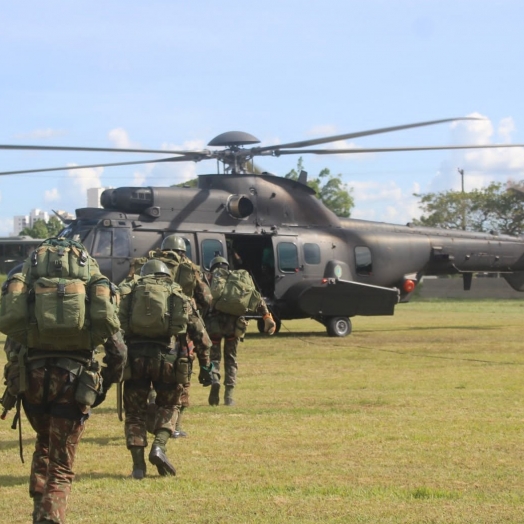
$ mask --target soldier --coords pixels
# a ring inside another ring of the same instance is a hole
[[[161,245],[160,251],[150,253],[155,259],[159,259],[166,263],[174,280],[180,284],[184,293],[193,299],[200,314],[204,318],[211,305],[212,299],[209,287],[204,280],[199,267],[186,256],[186,243],[182,237],[173,234],[165,237]],[[190,383],[188,383],[180,397],[180,404],[176,406],[176,419],[175,428],[172,438],[187,437],[187,432],[182,429],[182,421],[184,412],[189,406],[189,391]],[[193,342],[198,347],[199,363],[203,358],[204,364],[209,360],[209,348],[207,344],[202,342],[198,337]],[[203,382],[200,376],[200,383],[207,387],[211,383]],[[180,267],[189,268],[188,273],[181,271]],[[206,370],[202,373],[206,377]],[[194,359],[193,353],[190,358]]]
[[[210,405],[215,406],[219,405],[220,381],[220,365],[222,357],[221,347],[222,339],[224,339],[223,355],[224,359],[224,384],[225,388],[224,402],[225,406],[234,406],[233,393],[236,382],[238,366],[237,361],[237,349],[239,341],[243,338],[247,329],[248,321],[243,317],[212,310],[205,318],[205,325],[212,342],[211,353],[212,375],[213,381],[208,400]],[[276,325],[267,307],[265,301],[261,298],[257,308],[256,313],[263,317],[265,326],[263,331],[271,336],[275,331]],[[216,269],[229,269],[229,262],[221,256],[217,256],[210,261],[211,283]]]
[[[104,342],[105,355],[103,359],[105,366],[101,371],[93,351],[73,349],[56,351],[25,346],[8,338],[5,349],[9,356],[5,373],[8,390],[12,395],[21,397],[23,407],[27,418],[36,434],[36,442],[32,460],[29,487],[29,493],[33,501],[33,523],[64,523],[68,497],[74,477],[73,466],[77,448],[85,428],[85,422],[90,414],[90,408],[102,403],[111,384],[121,381],[128,351],[121,334],[117,332]],[[81,387],[86,374],[91,382],[86,390]],[[83,390],[86,396],[80,395]]]
[[[126,332],[129,351],[129,360],[131,368],[131,377],[124,382],[125,433],[127,446],[132,456],[133,463],[132,478],[140,480],[146,476],[145,448],[148,444],[146,431],[148,398],[151,388],[156,392],[156,411],[152,429],[155,436],[149,455],[149,461],[157,467],[157,471],[161,476],[176,475],[176,470],[166,456],[167,443],[175,429],[176,418],[175,413],[184,389],[188,387],[189,378],[191,373],[191,356],[193,341],[199,340],[199,345],[195,347],[201,367],[199,378],[211,384],[209,356],[209,348],[211,344],[204,327],[198,316],[192,315],[189,320],[186,333],[175,336],[150,337]],[[154,259],[145,263],[141,270],[141,277],[148,277],[148,282],[173,284],[169,269],[162,260]]]

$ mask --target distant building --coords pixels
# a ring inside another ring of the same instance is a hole
[[[108,188],[103,187],[101,188],[93,188],[87,189],[87,207],[101,208],[100,199],[102,192]]]
[[[11,236],[18,236],[23,229],[27,227],[33,227],[35,222],[38,220],[42,220],[47,223],[49,220],[49,214],[46,212],[39,209],[32,209],[29,215],[21,215],[13,217],[13,232]]]

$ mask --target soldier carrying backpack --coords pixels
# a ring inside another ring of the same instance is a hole
[[[209,348],[211,344],[199,315],[193,308],[190,298],[183,293],[181,287],[173,281],[169,268],[162,260],[154,259],[145,263],[140,270],[140,277],[126,281],[120,285],[121,298],[119,316],[129,349],[129,367],[124,383],[124,398],[126,443],[133,460],[132,479],[142,479],[146,475],[145,448],[148,444],[147,439],[146,416],[148,400],[151,388],[156,392],[156,409],[152,431],[155,436],[148,457],[161,476],[176,475],[176,470],[166,456],[167,442],[174,432],[176,420],[175,411],[185,387],[189,384],[192,364],[191,354],[194,340],[201,340],[200,344],[195,347],[201,367],[210,375]]]
[[[224,338],[224,383],[225,387],[224,404],[228,406],[234,405],[233,390],[236,385],[237,369],[237,350],[239,340],[243,339],[248,323],[244,316],[249,313],[261,315],[264,320],[264,332],[271,335],[275,332],[276,325],[270,313],[264,300],[256,289],[250,275],[244,270],[230,270],[228,261],[221,256],[217,256],[210,261],[210,270],[211,274],[210,285],[213,301],[211,312],[205,318],[206,328],[212,341],[211,354],[211,361],[213,368],[212,375],[213,381],[208,400],[210,405],[215,406],[219,404],[220,381],[221,343]]]
[[[82,244],[63,238],[49,238],[37,247],[25,262],[21,272],[9,276],[2,288],[0,311],[0,330],[8,336],[5,350],[9,352],[5,375],[8,392],[17,398],[17,408],[22,404],[28,420],[36,433],[36,443],[32,461],[29,489],[34,504],[33,522],[64,522],[67,502],[74,476],[73,465],[77,447],[83,433],[91,407],[100,403],[111,384],[122,379],[127,353],[121,334],[116,310],[118,297],[114,286],[100,274],[98,265]],[[99,362],[95,358],[95,348],[102,343],[104,347],[104,367],[100,370]]]
[[[142,257],[134,260],[132,267],[132,274],[136,275],[148,260],[159,260],[165,263],[174,281],[180,285],[185,295],[192,298],[202,318],[204,317],[211,306],[212,296],[209,287],[205,281],[199,266],[193,263],[186,254],[187,249],[184,239],[176,234],[165,237],[159,250],[149,252],[148,257]],[[211,379],[206,366],[209,362],[209,340],[202,340],[195,334],[193,341],[199,356],[199,363],[204,362],[200,368],[199,381],[205,387],[211,386]],[[176,423],[172,438],[186,437],[187,433],[182,428],[182,421],[185,410],[189,407],[189,393],[190,383],[188,382],[180,398],[180,403],[176,408],[175,413]],[[154,403],[154,392],[149,399],[150,404]]]

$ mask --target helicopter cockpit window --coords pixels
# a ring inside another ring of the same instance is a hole
[[[368,247],[358,246],[355,249],[355,255],[356,271],[358,275],[368,275],[372,274],[372,259],[371,252]]]
[[[285,272],[291,272],[295,273],[299,269],[298,256],[298,251],[296,245],[292,243],[288,242],[282,242],[277,245],[278,266],[280,271]]]
[[[223,256],[224,252],[222,243],[218,240],[214,239],[206,239],[202,241],[202,264],[205,269],[209,271],[209,264],[212,259],[216,256]]]
[[[115,228],[113,232],[114,237],[113,240],[113,256],[122,257],[126,257],[130,255],[129,243],[128,230],[123,228]]]
[[[111,256],[112,231],[108,230],[104,230],[102,229],[97,231],[92,254],[95,258],[98,256]]]
[[[320,248],[318,244],[310,243],[305,243],[303,246],[304,260],[306,264],[314,265],[318,265],[321,261]]]

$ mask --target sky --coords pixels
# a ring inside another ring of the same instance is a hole
[[[524,3],[519,0],[366,0],[249,0],[194,0],[125,0],[74,2],[67,0],[0,0],[0,144],[105,147],[134,147],[152,149],[202,149],[216,136],[227,131],[246,131],[268,145],[437,119],[475,116],[479,119],[359,138],[328,147],[398,147],[466,144],[524,144],[524,74],[522,64]],[[312,178],[326,167],[352,189],[355,204],[351,217],[402,224],[421,216],[416,194],[460,188],[463,169],[465,190],[479,189],[489,183],[524,179],[524,148],[482,150],[379,153],[352,155],[303,155],[303,166]],[[70,211],[87,206],[86,191],[89,187],[166,186],[216,171],[215,160],[196,163],[154,164],[0,176],[0,237],[12,233],[14,215],[26,215],[33,209]],[[0,171],[17,170],[160,158],[152,154],[59,152],[0,150]],[[277,158],[259,157],[257,164],[267,171],[282,176],[297,166],[298,157],[284,156]]]

